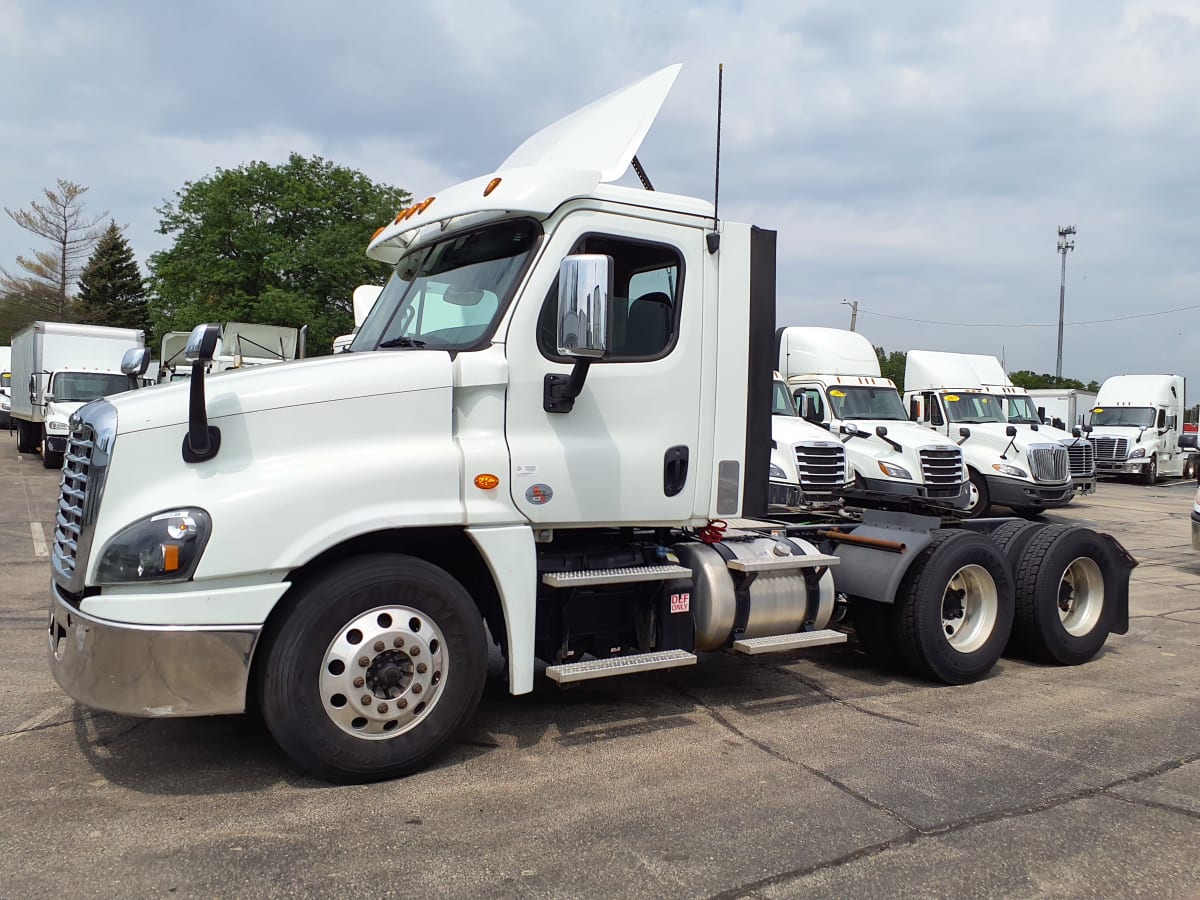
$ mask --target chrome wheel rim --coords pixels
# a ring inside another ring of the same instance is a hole
[[[425,613],[403,606],[376,607],[343,625],[329,644],[322,659],[319,686],[323,708],[330,720],[346,733],[362,740],[387,740],[417,727],[429,714],[440,698],[450,660],[443,635],[435,622]]]
[[[983,566],[972,564],[960,568],[949,580],[943,593],[942,606],[942,628],[948,642],[952,648],[961,653],[971,653],[981,648],[992,634],[998,619],[998,591],[993,577]]]
[[[977,486],[973,481],[968,481],[969,493],[967,511],[974,511],[978,506],[981,498],[981,494]]]
[[[1104,606],[1104,585],[1102,573],[1096,561],[1087,557],[1078,557],[1070,563],[1060,579],[1057,601],[1059,617],[1064,629],[1072,636],[1081,637],[1091,632],[1099,621]]]

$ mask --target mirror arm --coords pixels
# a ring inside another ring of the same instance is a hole
[[[190,381],[189,417],[188,432],[184,437],[182,451],[184,461],[190,463],[204,462],[214,457],[220,448],[221,431],[215,426],[210,426],[207,420],[204,381],[205,360],[197,359],[192,364],[192,371]]]
[[[568,413],[573,410],[574,401],[582,391],[591,363],[591,359],[576,359],[570,374],[565,376],[551,373],[545,374],[544,381],[543,409],[548,413]]]

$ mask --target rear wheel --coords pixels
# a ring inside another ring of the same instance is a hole
[[[976,471],[970,470],[970,478],[968,487],[969,493],[968,502],[963,512],[967,518],[978,518],[986,515],[991,506],[990,497],[985,478]]]
[[[416,558],[391,555],[357,557],[335,565],[298,588],[281,620],[268,637],[258,678],[262,716],[275,739],[296,762],[319,778],[341,782],[363,782],[409,774],[424,767],[443,751],[478,706],[486,674],[487,648],[481,615],[465,589],[444,570]]]
[[[1123,568],[1103,538],[1091,529],[1057,525],[1047,527],[1033,537],[1024,551],[1016,570],[1016,611],[1013,633],[1013,645],[1034,659],[1066,665],[1075,665],[1091,659],[1103,646],[1111,630]]]
[[[35,424],[16,419],[17,429],[17,438],[18,452],[25,453],[30,453],[35,451],[38,445],[39,430]]]
[[[982,678],[1000,658],[1010,634],[1013,619],[1014,591],[1010,567],[997,545],[990,538],[976,533],[944,530],[934,532],[934,541],[917,556],[901,583],[896,602],[897,634],[902,655],[914,672],[950,684],[964,684]]]

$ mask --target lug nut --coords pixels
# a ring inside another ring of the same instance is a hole
[[[420,648],[417,646],[413,646],[409,652],[414,658],[420,654]]]
[[[377,707],[377,711],[382,714],[387,712],[389,706],[385,703],[379,703]]]
[[[361,705],[368,707],[373,703],[374,699],[371,694],[364,694],[360,699]]]
[[[385,645],[383,641],[377,641],[374,645],[375,652],[381,652],[385,649]]]
[[[402,710],[406,708],[408,704],[407,699],[401,698],[403,699],[398,700],[396,704],[397,708]]]
[[[354,688],[361,688],[365,685],[365,681],[363,677],[359,676],[354,679],[353,684]]]
[[[415,694],[419,694],[422,690],[422,685],[418,683],[412,686],[412,692]]]
[[[367,656],[363,656],[359,658],[358,663],[361,667],[365,668],[369,666],[370,660]]]
[[[405,642],[402,637],[396,637],[393,642],[393,646],[398,649],[403,648]]]
[[[422,674],[427,673],[427,665],[424,663],[419,663],[416,667],[417,673]]]

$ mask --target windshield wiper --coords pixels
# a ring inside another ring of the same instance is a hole
[[[424,347],[426,342],[406,337],[398,337],[382,342],[378,345],[380,349],[398,347],[414,348]]]

